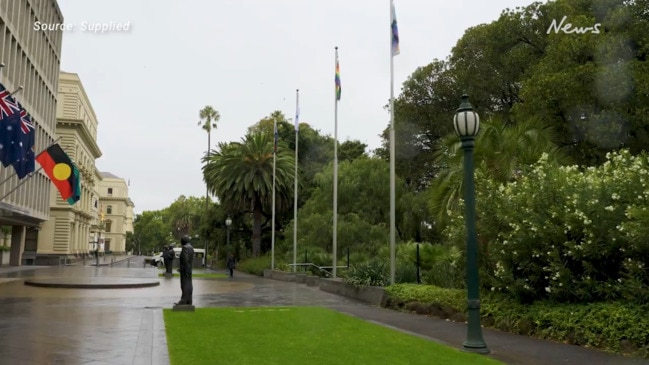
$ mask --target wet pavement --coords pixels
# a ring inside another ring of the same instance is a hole
[[[113,266],[21,267],[0,267],[0,364],[23,365],[75,364],[106,365],[165,365],[169,364],[162,308],[171,308],[180,296],[179,279],[158,277],[159,269],[142,266],[141,256],[127,261],[116,262]],[[466,336],[466,325],[437,319],[379,308],[301,284],[277,281],[235,272],[235,278],[211,279],[194,278],[194,306],[199,307],[237,307],[314,305],[328,307],[363,319],[458,348]],[[622,365],[649,364],[647,360],[625,358],[590,349],[546,341],[485,329],[484,337],[492,352],[491,356],[509,364],[531,365],[560,364]],[[74,278],[89,282],[156,280],[160,285],[140,288],[85,289],[32,287],[24,284],[25,280],[52,280],[56,278],[65,281]]]
[[[136,364],[169,365],[162,308],[171,308],[180,296],[179,278],[158,277],[159,269],[137,265],[127,268],[121,263],[113,266],[22,267],[22,269],[0,266],[0,364],[23,365],[61,364],[114,365]],[[194,306],[199,307],[322,305],[337,305],[350,300],[312,288],[236,273],[234,278],[210,279],[194,278]],[[25,281],[41,282],[46,281],[97,283],[129,281],[156,281],[160,284],[154,287],[101,289],[61,288],[50,288],[25,285]]]

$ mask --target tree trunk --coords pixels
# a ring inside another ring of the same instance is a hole
[[[261,230],[262,208],[261,200],[258,195],[255,199],[253,213],[253,223],[252,246],[252,251],[253,257],[259,257],[261,249]]]

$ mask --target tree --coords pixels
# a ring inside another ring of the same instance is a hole
[[[207,132],[208,136],[208,147],[206,151],[206,155],[209,155],[211,148],[211,130],[217,128],[217,123],[220,118],[220,114],[212,107],[208,105],[201,109],[199,113],[200,120],[198,124],[201,128]],[[205,210],[202,216],[206,218],[208,214],[209,208],[209,191],[206,187],[205,202]],[[206,236],[202,238],[207,239]]]
[[[488,24],[483,24],[469,28],[455,46],[449,59],[450,71],[456,84],[457,90],[470,94],[472,104],[477,108],[484,119],[498,114],[506,123],[510,123],[509,113],[513,105],[521,101],[520,92],[521,83],[525,78],[529,68],[539,62],[545,51],[546,41],[545,29],[549,23],[544,5],[538,1],[528,6],[504,10],[498,19]],[[452,100],[457,100],[457,94]]]
[[[170,243],[173,239],[172,232],[166,222],[167,219],[165,210],[160,210],[156,211],[146,211],[141,214],[136,215],[134,221],[134,239],[139,242],[142,252],[152,251],[157,248],[160,248]]]
[[[420,191],[426,188],[437,172],[437,168],[431,164],[433,151],[437,141],[452,131],[451,115],[453,110],[458,106],[457,99],[459,92],[449,71],[448,61],[434,60],[431,64],[417,68],[409,78],[404,83],[402,92],[394,102],[395,114],[395,126],[396,174],[404,179],[411,190]],[[383,142],[381,147],[375,150],[375,155],[389,161],[389,128],[386,128],[382,135]]]
[[[402,92],[395,101],[395,127],[396,173],[403,178],[412,191],[424,191],[438,174],[440,167],[435,164],[433,154],[439,141],[452,131],[452,115],[459,105],[458,99],[463,92],[468,93],[475,108],[484,119],[498,115],[510,124],[510,109],[520,100],[519,89],[529,67],[537,63],[544,53],[546,20],[542,3],[533,3],[526,8],[506,9],[497,20],[489,24],[482,24],[468,29],[453,49],[451,55],[445,60],[433,60],[430,64],[416,69],[403,85]],[[384,144],[375,153],[387,160],[389,155],[389,134],[387,128],[382,135]]]
[[[340,144],[338,151],[338,156],[340,161],[351,161],[366,155],[365,153],[367,145],[358,140],[347,140]]]
[[[545,118],[562,138],[557,142],[568,151],[578,164],[594,165],[603,162],[607,152],[627,147],[635,154],[649,147],[649,127],[645,121],[649,103],[649,64],[646,59],[649,54],[649,24],[638,7],[639,3],[620,0],[592,1],[573,1],[565,0],[548,3],[546,9],[547,17],[558,19],[566,16],[575,27],[591,27],[595,24],[601,24],[599,33],[570,34],[549,32],[543,58],[527,71],[528,77],[523,81],[520,93],[522,101],[513,107],[515,118],[525,118],[531,115]]]
[[[208,138],[208,144],[207,153],[209,153],[211,146],[211,131],[217,128],[217,123],[220,119],[220,115],[218,111],[213,108],[213,107],[208,105],[201,109],[199,113],[200,120],[198,124],[201,128],[207,132]]]
[[[481,123],[480,130],[475,143],[475,165],[482,173],[500,183],[506,183],[515,180],[518,175],[525,173],[527,167],[537,162],[543,153],[547,153],[550,160],[561,163],[565,163],[569,160],[565,153],[553,141],[558,138],[543,120],[532,118],[514,125],[508,125],[500,118],[493,118],[488,122]],[[448,222],[448,214],[457,209],[462,190],[463,170],[463,156],[460,139],[454,133],[445,138],[436,150],[435,157],[437,164],[443,167],[439,177],[435,179],[428,192],[428,199],[430,212],[442,226]]]
[[[252,213],[253,228],[252,237],[252,246],[253,256],[260,256],[261,250],[262,216],[270,215],[273,180],[273,150],[274,142],[272,137],[263,133],[252,133],[243,138],[241,142],[235,142],[228,144],[221,143],[210,155],[205,157],[203,169],[204,179],[210,192],[217,196],[222,204],[228,209]],[[290,150],[283,148],[278,148],[276,159],[276,187],[277,209],[281,211],[286,209],[291,205],[294,176],[294,157]]]
[[[205,197],[201,198],[193,197],[187,197],[181,194],[166,210],[166,215],[168,219],[168,228],[172,231],[174,236],[178,239],[183,235],[194,235],[198,233],[202,218],[205,214],[204,206],[206,205]]]
[[[360,157],[353,160],[344,161],[339,164],[338,199],[338,247],[341,253],[348,248],[358,252],[377,254],[381,246],[386,245],[389,228],[389,183],[389,164],[380,158]],[[316,178],[316,188],[313,195],[299,212],[300,232],[300,246],[315,246],[327,252],[331,252],[333,210],[332,206],[333,192],[333,164],[329,164]],[[409,240],[421,235],[421,223],[424,219],[413,205],[413,194],[407,190],[402,179],[397,178],[395,191],[397,200],[396,215],[398,236],[399,240]],[[410,219],[415,214],[417,223],[413,223]]]

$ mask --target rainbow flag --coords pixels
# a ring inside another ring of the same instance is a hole
[[[338,102],[341,98],[341,86],[340,73],[340,69],[338,60],[336,60],[335,75],[335,85],[336,95],[336,99]]]

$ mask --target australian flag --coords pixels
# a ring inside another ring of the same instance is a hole
[[[4,87],[4,86],[0,84],[0,160],[6,168],[18,158],[19,149],[17,147],[17,138],[20,125],[20,112],[21,108],[17,102]]]
[[[5,168],[12,164],[19,178],[21,179],[33,171],[35,166],[33,149],[35,136],[34,125],[30,117],[22,107],[2,84],[0,84],[0,160]]]
[[[16,160],[13,161],[13,165],[17,175],[21,179],[35,170],[35,155],[33,150],[35,141],[35,128],[31,118],[23,108],[20,113],[20,130],[19,137],[17,137],[18,143],[20,150],[16,156]]]

